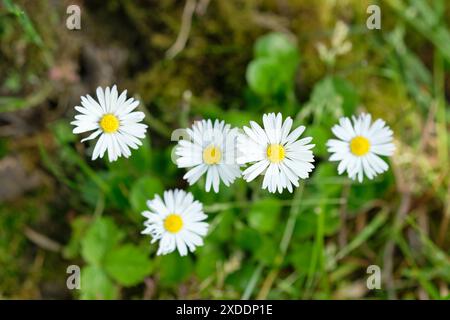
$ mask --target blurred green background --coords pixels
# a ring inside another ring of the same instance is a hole
[[[449,299],[450,270],[449,149],[450,54],[449,3],[445,0],[319,0],[165,0],[25,1],[0,0],[0,298],[45,299],[160,299],[165,298],[262,299]],[[315,137],[316,170],[294,194],[272,195],[260,189],[260,179],[246,185],[241,178],[229,188],[222,186],[219,194],[204,192],[203,181],[189,188],[182,177],[185,172],[169,160],[175,142],[170,141],[171,132],[202,118],[219,118],[237,126],[261,119],[263,112],[280,112],[307,126],[306,135]],[[145,144],[129,158],[110,164],[107,160],[89,161],[95,143],[81,144],[69,124],[82,95],[94,93],[97,86],[115,85],[140,100],[149,128]],[[395,132],[396,154],[389,160],[390,170],[374,180],[355,183],[337,173],[336,164],[328,162],[325,144],[338,117],[366,111],[385,120]],[[157,258],[157,245],[149,245],[150,238],[141,236],[145,200],[174,186],[188,190],[204,203],[211,227],[204,246],[183,259],[176,253]],[[371,3],[381,6],[381,31],[366,28],[367,8]],[[81,7],[81,30],[66,29],[67,7],[73,3]],[[382,275],[381,290],[369,290],[366,285],[369,265],[379,265]],[[67,290],[68,265],[81,266],[81,290]]]

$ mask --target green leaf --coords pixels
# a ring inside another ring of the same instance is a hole
[[[222,260],[221,249],[213,244],[206,244],[206,245],[198,249],[196,253],[197,259],[195,266],[195,272],[198,277],[203,280],[210,276],[215,274],[217,267],[218,263]]]
[[[114,171],[110,170],[106,171],[104,176],[104,180],[109,186],[107,194],[106,201],[109,207],[124,210],[129,208],[129,201],[127,192],[123,190],[128,190],[134,181],[131,177],[126,174],[130,171],[123,169],[120,171]]]
[[[177,251],[167,255],[162,256],[159,262],[160,278],[161,283],[167,286],[171,286],[179,283],[187,279],[192,272],[193,266],[191,258],[188,256],[181,257]]]
[[[75,141],[77,136],[72,133],[72,128],[65,119],[64,121],[59,121],[51,125],[52,131],[58,142],[62,145],[70,143]]]
[[[141,173],[144,172],[148,171],[152,166],[152,152],[151,147],[150,140],[147,135],[147,137],[146,138],[142,140],[142,144],[139,148],[138,150],[134,150],[133,152],[133,156],[129,158],[128,159],[130,163],[133,167],[136,170]]]
[[[212,241],[217,242],[221,242],[225,243],[229,241],[229,240],[232,235],[233,229],[233,225],[236,219],[235,216],[232,211],[224,211],[220,213],[219,221],[216,227],[212,233],[208,236]]]
[[[352,116],[359,102],[359,97],[352,84],[343,78],[328,76],[315,84],[310,99],[303,108],[314,115],[317,121],[330,127],[340,115]]]
[[[247,227],[238,231],[236,238],[236,241],[239,247],[245,250],[252,251],[257,250],[260,246],[262,241],[261,236],[256,230]]]
[[[93,266],[86,266],[81,269],[81,299],[90,300],[96,299],[99,300],[109,300],[118,298],[118,288],[114,284],[108,277],[99,267]]]
[[[264,96],[274,96],[280,94],[286,95],[292,88],[294,84],[294,78],[299,62],[299,54],[296,47],[284,34],[278,33],[272,33],[259,38],[255,45],[255,59],[247,66],[246,75],[247,82],[252,90],[259,95]]]
[[[315,234],[316,230],[317,219],[315,214],[310,210],[306,211],[299,212],[296,222],[294,230],[294,234],[298,237],[302,239],[308,238],[309,237]]]
[[[89,219],[85,216],[80,216],[75,218],[71,223],[72,234],[69,243],[63,248],[63,254],[64,258],[68,259],[72,259],[76,257],[79,253],[81,242],[85,233],[85,232],[89,225]]]
[[[84,176],[80,176],[77,183],[80,189],[80,196],[82,200],[90,206],[94,208],[102,197],[105,197],[105,195],[102,191],[97,185],[93,179],[86,179]],[[97,173],[101,179],[106,180],[106,174],[101,171]]]
[[[111,277],[124,286],[132,286],[141,282],[145,277],[149,275],[152,269],[152,265],[145,250],[131,244],[127,244],[108,252],[105,257],[104,266],[105,270]]]
[[[135,183],[131,189],[130,194],[130,200],[131,206],[134,212],[139,214],[143,211],[148,210],[147,206],[146,204],[147,200],[154,198],[155,194],[161,194],[164,189],[162,184],[159,179],[152,177],[148,176],[144,176]]]
[[[355,87],[351,83],[344,79],[339,77],[333,77],[332,79],[335,92],[338,95],[342,98],[342,106],[344,115],[349,117],[354,114],[356,108],[359,103],[359,96],[357,93]]]
[[[131,172],[135,175],[141,176],[150,171],[148,170],[153,167],[152,160],[153,156],[149,137],[148,136],[142,140],[142,144],[138,150],[133,150],[132,156],[128,158],[120,157],[117,161],[111,162],[107,161],[106,163],[109,169],[118,173],[123,174],[125,167],[127,172]]]
[[[265,198],[261,200],[254,203],[250,209],[248,216],[249,225],[254,228],[261,232],[269,232],[275,229],[279,220],[279,216],[281,208],[281,206],[278,200],[274,198]]]
[[[281,91],[285,84],[285,77],[281,76],[283,67],[282,69],[278,60],[273,58],[260,58],[255,60],[254,60],[248,65],[246,74],[246,78],[250,88],[258,94],[264,96],[273,95]]]
[[[369,202],[377,198],[376,192],[378,187],[376,181],[376,180],[372,181],[365,181],[362,183],[352,183],[349,193],[348,198],[348,205],[350,210],[354,210],[356,211],[360,208],[365,206]]]
[[[295,267],[296,271],[302,274],[307,273],[310,266],[314,246],[314,242],[301,242],[303,243],[298,243],[293,246],[292,252],[290,255],[290,260],[291,264]]]
[[[308,126],[305,136],[308,136],[313,137],[313,141],[311,142],[315,144],[315,146],[313,150],[315,156],[319,156],[323,157],[328,155],[326,144],[327,140],[332,137],[331,136],[331,131],[327,128],[326,130],[324,127],[317,125],[313,125],[309,127]]]
[[[294,231],[295,236],[304,239],[314,235],[317,229],[317,221],[318,215],[312,210],[310,210],[301,212],[298,216]],[[333,207],[326,206],[323,210],[324,210],[324,233],[327,235],[331,235],[335,233],[338,229],[340,225],[339,213],[337,209]]]
[[[119,243],[120,240],[124,237],[124,233],[117,227],[111,218],[102,217],[94,221],[82,241],[82,255],[85,260],[90,263],[99,266],[102,262],[105,255],[109,250]]]
[[[324,232],[327,236],[335,234],[339,229],[340,227],[340,220],[339,211],[337,207],[326,206],[324,207],[325,213]]]
[[[272,265],[279,249],[279,240],[276,238],[272,236],[265,236],[262,238],[262,242],[258,249],[255,252],[255,258],[260,261],[267,265]]]
[[[228,110],[227,112],[222,115],[223,119],[232,126],[241,127],[245,125],[248,125],[250,121],[256,118],[256,115],[252,113],[240,110]]]
[[[343,184],[350,184],[350,182],[346,176],[339,176],[337,171],[337,167],[336,163],[328,162],[322,162],[317,168],[314,173],[312,182],[314,183],[314,187],[317,191],[317,195],[322,198],[325,194],[329,198],[336,198],[342,194]]]
[[[299,61],[299,55],[298,50],[295,45],[291,42],[287,36],[281,33],[271,33],[266,35],[259,38],[255,44],[254,50],[255,52],[255,57],[259,58],[264,57],[275,57],[280,60],[284,60],[286,63],[295,64]]]
[[[240,269],[230,274],[226,279],[226,284],[230,285],[233,287],[243,291],[247,286],[250,280],[251,279],[255,269],[255,265],[251,263],[243,263],[243,264]]]

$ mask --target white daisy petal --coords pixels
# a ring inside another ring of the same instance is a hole
[[[301,126],[290,132],[293,122],[290,116],[283,121],[281,113],[272,113],[263,115],[264,130],[255,122],[250,122],[251,128],[244,127],[244,136],[238,138],[238,162],[251,164],[243,173],[244,179],[249,182],[258,176],[264,174],[262,185],[262,189],[266,189],[272,193],[277,192],[281,193],[284,189],[288,189],[289,193],[293,191],[293,186],[298,187],[300,178],[304,179],[308,177],[313,168],[314,156],[310,149],[314,147],[314,144],[309,144],[313,138],[308,137],[298,140],[305,130],[305,126]]]
[[[97,97],[99,104],[102,109],[103,113],[108,113],[108,110],[106,106],[105,98],[105,94],[102,88],[100,87],[99,86],[96,90]],[[104,90],[106,91],[106,89],[110,89],[108,87]]]
[[[348,117],[339,119],[339,125],[335,125],[331,130],[339,140],[333,139],[328,140],[327,144],[328,150],[331,154],[329,161],[339,161],[338,171],[339,175],[346,171],[349,177],[362,183],[364,176],[370,179],[388,170],[388,164],[378,156],[392,156],[395,150],[395,146],[392,142],[393,131],[386,126],[384,121],[380,119],[371,124],[371,114],[362,114],[358,117],[352,116],[353,124]]]
[[[76,125],[77,127],[73,129],[73,133],[76,134],[83,133],[85,132],[94,130],[98,128],[98,125],[94,123],[89,123],[83,124],[79,122],[75,121],[71,122],[72,125]]]
[[[289,144],[297,140],[305,130],[305,127],[303,126],[301,126],[297,128],[288,135],[286,139],[286,144]]]
[[[86,138],[82,139],[81,142],[82,142],[94,139],[99,135],[101,135],[99,134],[103,132],[100,130],[96,130],[98,131],[93,132],[91,135]]]
[[[132,98],[126,100],[126,90],[119,95],[116,84],[111,89],[108,87],[104,90],[100,87],[96,88],[97,102],[90,95],[82,96],[81,101],[82,107],[76,105],[75,110],[81,113],[75,116],[75,120],[70,123],[75,126],[73,133],[77,134],[95,130],[95,131],[80,141],[82,142],[100,137],[95,147],[92,155],[92,159],[102,158],[107,152],[109,161],[116,161],[120,156],[128,157],[132,154],[129,148],[136,149],[143,143],[138,139],[144,139],[147,125],[139,123],[144,119],[144,112],[131,112],[140,103]]]
[[[81,99],[81,103],[84,108],[91,114],[95,115],[100,118],[104,113],[104,111],[103,109],[98,102],[93,99],[90,95],[86,95],[88,96],[82,96]]]
[[[98,159],[97,158],[101,155],[103,155],[106,149],[105,135],[103,134],[102,134],[96,144],[92,155],[92,160]]]
[[[194,184],[208,169],[208,166],[203,164],[201,164],[189,170],[183,177],[184,179],[188,181],[190,185]]]
[[[164,191],[164,202],[158,194],[153,200],[146,201],[149,209],[141,213],[147,219],[144,223],[145,229],[140,233],[150,235],[152,238],[151,244],[159,240],[159,247],[157,251],[157,255],[165,255],[177,250],[181,256],[186,256],[189,252],[194,252],[197,246],[203,246],[203,238],[207,233],[209,224],[204,221],[207,217],[203,212],[202,204],[194,199],[191,193],[188,193],[182,190],[175,189]]]
[[[254,164],[249,167],[242,173],[244,178],[247,182],[249,182],[253,180],[265,170],[269,166],[270,162],[267,160],[262,160]]]
[[[186,129],[190,139],[179,140],[174,153],[178,156],[176,163],[179,168],[191,168],[183,177],[191,185],[200,179],[201,176],[206,173],[206,178],[205,189],[208,193],[211,189],[216,193],[219,192],[220,183],[221,181],[228,187],[235,179],[241,175],[239,167],[236,161],[236,149],[235,145],[238,134],[236,129],[232,129],[223,121],[215,120],[214,122],[209,119],[195,122],[191,128]]]

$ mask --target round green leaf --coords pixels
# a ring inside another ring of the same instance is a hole
[[[279,217],[281,206],[278,200],[274,198],[266,198],[254,203],[250,209],[248,216],[249,225],[254,228],[261,232],[269,232],[275,229],[279,221]]]
[[[255,57],[275,57],[286,62],[298,61],[299,57],[299,54],[295,44],[292,43],[287,36],[281,33],[271,33],[266,35],[259,38],[255,44]]]
[[[161,283],[167,286],[171,286],[179,283],[187,279],[191,273],[193,268],[193,265],[190,257],[188,256],[181,257],[177,251],[170,254],[161,257],[159,262],[160,278]]]
[[[126,244],[107,253],[104,263],[104,268],[109,275],[121,284],[125,286],[132,286],[142,282],[145,277],[149,275],[152,269],[152,265],[145,250],[130,244]]]
[[[245,250],[252,251],[258,249],[261,244],[261,236],[256,230],[246,227],[240,230],[239,230],[236,237],[236,241],[239,247]]]
[[[348,81],[342,78],[338,77],[333,77],[333,83],[335,91],[338,95],[342,97],[342,102],[343,100],[342,106],[344,114],[349,117],[354,114],[356,108],[359,103],[359,96],[354,86]]]
[[[101,264],[106,253],[117,244],[124,237],[124,233],[117,227],[111,218],[103,217],[94,221],[86,233],[81,243],[82,248],[81,252],[84,259],[88,262],[95,265],[99,265]]]
[[[130,200],[131,206],[134,212],[139,213],[148,209],[146,204],[147,200],[153,199],[155,196],[155,194],[161,194],[164,189],[162,184],[159,179],[152,177],[148,176],[144,176],[135,183],[131,189],[130,194]]]
[[[281,64],[277,59],[268,57],[270,58],[261,58],[254,60],[248,65],[246,74],[246,78],[249,85],[252,90],[258,94],[263,96],[272,95],[277,93],[281,91],[286,85],[285,77],[283,73],[283,68]]]
[[[311,261],[314,244],[311,242],[301,242],[303,243],[296,243],[293,247],[292,253],[290,253],[290,259],[291,264],[295,267],[296,271],[302,274],[306,273],[309,269]]]
[[[272,265],[279,249],[279,239],[274,237],[264,236],[262,239],[262,244],[255,252],[255,258],[267,265]]]
[[[206,245],[198,249],[196,254],[197,258],[195,266],[195,271],[198,277],[203,280],[210,276],[215,274],[218,264],[222,258],[220,248],[219,248],[213,244],[206,244]]]
[[[93,266],[88,266],[81,269],[81,299],[91,300],[95,299],[100,300],[110,300],[118,298],[118,288],[114,284],[108,277],[99,267]]]

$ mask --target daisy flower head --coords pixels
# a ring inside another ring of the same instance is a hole
[[[220,180],[228,187],[235,179],[241,175],[240,167],[236,162],[235,142],[238,134],[237,129],[231,129],[230,125],[223,121],[215,120],[214,123],[209,119],[195,122],[192,127],[187,129],[188,139],[179,140],[175,152],[178,157],[175,162],[179,168],[191,168],[183,177],[191,185],[198,181],[202,175],[206,173],[206,180],[205,189],[208,193],[212,187],[216,194],[219,190]]]
[[[238,151],[237,163],[253,163],[243,173],[244,179],[248,182],[253,181],[259,174],[264,174],[262,189],[263,188],[274,194],[277,190],[280,194],[286,187],[290,193],[294,190],[292,186],[299,187],[299,178],[304,179],[309,178],[309,174],[313,169],[314,156],[311,150],[315,144],[308,144],[312,141],[312,137],[299,138],[305,130],[305,126],[300,126],[291,132],[293,121],[289,116],[283,121],[281,113],[263,114],[263,128],[254,121],[250,121],[250,127],[243,127],[244,133],[239,137],[237,145]]]
[[[194,252],[197,246],[203,246],[203,238],[207,233],[208,227],[208,223],[203,221],[207,218],[203,211],[202,203],[194,199],[192,194],[179,189],[164,191],[163,199],[157,194],[153,200],[147,201],[147,205],[150,210],[142,212],[142,215],[147,218],[144,224],[145,228],[141,234],[149,234],[152,238],[151,244],[159,240],[159,248],[156,255],[163,255],[171,253],[177,249],[181,256],[187,255],[188,251]]]
[[[379,156],[390,156],[395,152],[395,147],[393,143],[393,132],[385,123],[385,121],[378,119],[372,124],[370,114],[362,114],[358,117],[352,116],[352,121],[346,117],[340,118],[339,123],[332,127],[332,132],[339,140],[335,139],[331,139],[327,141],[328,152],[332,153],[329,161],[339,161],[338,169],[338,173],[341,174],[346,170],[349,177],[353,180],[357,179],[361,183],[365,174],[370,179],[388,170],[388,164]]]
[[[72,132],[76,134],[93,131],[89,136],[81,140],[81,142],[94,139],[100,136],[93,151],[92,160],[103,157],[106,151],[110,162],[117,160],[121,156],[128,158],[131,154],[130,148],[137,149],[142,143],[139,139],[144,139],[147,125],[139,123],[145,117],[143,112],[132,111],[139,105],[139,101],[132,98],[127,99],[127,91],[125,90],[119,95],[115,84],[111,89],[107,86],[104,90],[99,86],[96,91],[97,101],[89,95],[81,96],[81,106],[75,106],[75,108],[80,114],[75,115],[75,120],[70,123],[75,126]]]

